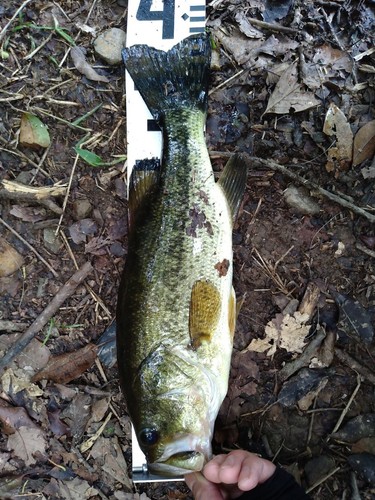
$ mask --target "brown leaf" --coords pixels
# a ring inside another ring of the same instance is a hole
[[[104,76],[97,73],[90,65],[86,60],[85,56],[80,47],[76,46],[71,48],[71,55],[74,65],[78,71],[89,79],[94,81],[105,82],[107,83],[109,80]]]
[[[18,218],[24,221],[29,222],[35,222],[44,220],[47,218],[47,214],[46,209],[38,207],[22,206],[17,205],[13,205],[9,213]]]
[[[0,423],[1,431],[5,434],[12,434],[18,429],[22,426],[27,427],[33,429],[38,429],[38,427],[30,418],[24,407],[20,407],[4,406],[1,402],[0,407]]]
[[[295,62],[288,67],[281,76],[269,100],[265,114],[269,113],[286,114],[293,112],[298,112],[309,109],[318,105],[320,101],[317,101],[312,93],[303,91],[297,80],[297,63]]]
[[[19,269],[23,265],[24,261],[22,256],[4,239],[0,237],[0,277],[4,277],[9,276]]]
[[[326,170],[329,172],[346,171],[350,167],[352,159],[353,143],[353,135],[349,124],[344,113],[333,103],[331,103],[326,114],[323,130],[324,133],[329,136],[336,136],[336,143],[328,149],[328,160],[326,166]]]
[[[372,120],[359,129],[354,139],[353,162],[353,166],[357,165],[368,159],[371,159],[375,153],[375,120]]]
[[[32,381],[35,382],[45,379],[60,383],[61,384],[67,383],[78,377],[88,369],[91,367],[95,360],[97,353],[97,346],[93,344],[88,344],[81,349],[69,353],[65,353],[61,355],[52,357],[45,368],[39,372],[33,377]]]
[[[46,450],[47,442],[41,429],[37,429],[21,426],[15,433],[9,436],[7,446],[8,450],[13,450],[14,455],[24,461],[26,466],[34,464],[37,460],[35,456],[37,453],[46,454]]]

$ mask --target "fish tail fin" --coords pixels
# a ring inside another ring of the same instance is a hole
[[[182,107],[193,108],[198,108],[205,112],[207,108],[207,95],[211,50],[209,37],[204,33],[186,38],[166,52],[144,45],[135,45],[123,50],[122,55],[125,66],[134,81],[136,87],[140,92],[153,117],[159,121],[165,111]]]

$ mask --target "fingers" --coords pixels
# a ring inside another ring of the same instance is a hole
[[[204,468],[203,473],[206,479],[213,483],[234,484],[238,484],[238,488],[243,491],[248,491],[269,478],[273,474],[275,467],[272,463],[244,450],[237,450],[225,455],[219,455],[209,462]]]
[[[221,494],[220,490],[217,485],[210,482],[199,472],[196,472],[185,475],[185,482],[192,492],[195,500],[222,500],[226,498]]]

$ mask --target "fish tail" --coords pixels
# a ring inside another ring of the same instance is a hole
[[[184,108],[197,108],[205,112],[207,108],[207,97],[211,50],[209,37],[204,33],[186,38],[166,52],[154,48],[147,45],[135,45],[122,51],[122,55],[125,66],[154,118],[159,121],[167,110]]]

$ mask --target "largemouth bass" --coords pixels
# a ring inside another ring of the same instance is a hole
[[[124,63],[152,114],[163,131],[163,151],[161,168],[156,161],[139,161],[133,171],[129,188],[129,247],[119,293],[117,312],[117,351],[120,380],[140,446],[145,454],[151,471],[166,476],[174,476],[201,469],[211,456],[211,441],[216,417],[227,390],[236,312],[236,302],[232,282],[232,224],[242,198],[247,176],[247,162],[242,155],[235,155],[226,166],[219,181],[215,181],[204,137],[210,57],[210,43],[205,34],[187,38],[166,53],[144,45],[131,46],[123,51]]]

